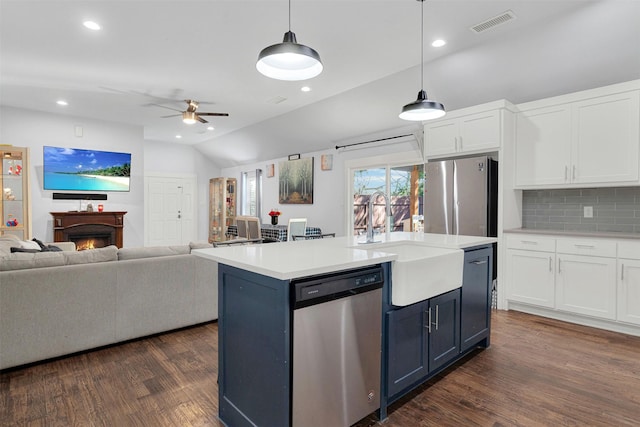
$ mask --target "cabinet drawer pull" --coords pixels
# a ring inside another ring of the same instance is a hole
[[[552,258],[550,255],[549,260],[549,271],[551,272],[553,271],[552,262]]]
[[[574,165],[573,167],[572,180],[575,180],[576,178],[576,166]]]
[[[621,266],[621,281],[624,281],[624,262]]]
[[[568,166],[565,165],[565,179],[564,177],[565,183],[568,179]]]
[[[436,317],[435,328],[436,332],[438,330],[439,322],[439,305],[436,305]]]
[[[581,244],[575,244],[574,246],[578,248],[594,249],[595,247],[595,245]]]
[[[431,307],[429,307],[427,311],[428,319],[428,325],[426,327],[428,330],[429,335],[431,332]]]
[[[472,261],[469,263],[476,265],[480,265],[485,264],[488,262],[485,260],[478,260],[474,261]]]
[[[561,272],[561,260],[562,259],[558,258],[558,274],[562,273]]]
[[[526,244],[532,244],[537,245],[538,243],[537,241],[523,240],[521,240],[521,243]]]

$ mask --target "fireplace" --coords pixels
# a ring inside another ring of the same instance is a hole
[[[123,217],[126,212],[50,212],[54,219],[54,242],[69,241],[74,242],[78,250],[92,249],[115,245],[119,248],[122,248],[123,234]]]

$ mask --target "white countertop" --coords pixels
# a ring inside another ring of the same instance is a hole
[[[358,244],[365,240],[364,236],[354,237],[343,237],[262,244],[242,245],[192,250],[193,254],[235,267],[282,280],[286,280],[320,274],[362,267],[383,262],[393,261],[397,258],[396,254],[384,252],[384,244],[392,242],[411,242],[422,245],[442,248],[463,249],[492,243],[498,240],[490,237],[461,236],[403,232],[376,235],[375,239],[381,241],[371,244]]]

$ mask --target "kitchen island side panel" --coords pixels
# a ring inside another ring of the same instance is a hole
[[[219,299],[221,306],[219,321],[219,419],[228,426],[286,426],[290,424],[290,335],[289,282],[250,272],[226,265],[219,264]]]

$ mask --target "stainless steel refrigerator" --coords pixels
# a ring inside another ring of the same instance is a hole
[[[430,162],[425,165],[424,228],[425,233],[450,234],[497,237],[497,231],[498,163],[487,156]],[[496,248],[494,244],[494,279],[496,274]]]

